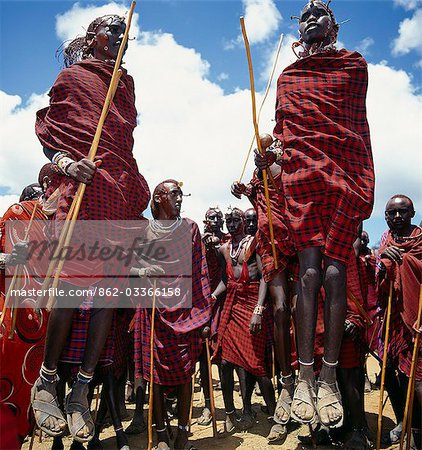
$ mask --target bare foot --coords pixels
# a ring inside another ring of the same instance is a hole
[[[74,439],[80,442],[88,442],[93,438],[94,432],[94,424],[91,416],[87,397],[89,388],[88,384],[84,384],[76,381],[73,386],[71,391],[68,396],[66,402],[66,411],[68,419],[68,423],[69,429]]]
[[[31,391],[32,400],[31,401],[34,412],[35,419],[39,428],[49,435],[54,437],[61,436],[64,432],[67,426],[65,419],[62,412],[59,407],[56,390],[57,386],[57,381],[51,382],[47,382],[38,377]]]

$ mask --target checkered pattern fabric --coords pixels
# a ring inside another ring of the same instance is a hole
[[[132,154],[133,142],[132,134],[136,124],[136,116],[134,85],[132,77],[124,70],[104,125],[96,157],[103,162],[98,169],[93,182],[87,187],[79,215],[79,219],[137,220],[147,205],[151,194],[146,181],[138,171],[137,163]],[[48,149],[69,153],[73,159],[79,160],[87,156],[94,137],[112,75],[113,65],[93,59],[79,62],[61,71],[49,93],[51,105],[37,112],[36,133],[42,145]],[[78,183],[67,176],[59,176],[50,186],[48,193],[52,193],[60,184],[62,192],[56,215],[56,219],[64,219],[70,207]]]
[[[268,317],[262,320],[262,327],[261,331],[257,336],[253,336],[250,332],[250,323],[254,308],[258,302],[259,281],[250,281],[246,261],[243,265],[241,277],[237,281],[234,277],[233,270],[230,259],[227,257],[227,270],[228,280],[226,298],[223,308],[218,332],[217,351],[216,360],[223,359],[243,368],[255,376],[265,376],[267,373],[265,361],[265,351],[268,335]]]
[[[271,243],[267,207],[263,182],[255,172],[250,184],[254,187],[253,191],[256,195],[255,210],[256,208],[258,219],[258,231],[256,236],[258,241],[257,252],[261,259],[264,280],[269,283],[274,277],[278,273],[285,269],[289,258],[294,252],[293,244],[289,237],[285,216],[284,199],[282,192],[281,177],[280,172],[273,177],[280,191],[279,195],[269,180],[268,185],[268,190],[271,208],[274,240],[278,265],[278,269],[275,270],[273,254]]]
[[[298,251],[311,247],[321,247],[325,255],[340,261],[347,262],[359,222],[370,216],[373,207],[374,175],[369,129],[366,117],[367,64],[358,52],[339,51],[316,54],[302,58],[286,68],[278,79],[277,92],[275,136],[283,142],[282,181],[285,197],[287,222],[292,240]]]
[[[210,321],[212,303],[208,277],[208,271],[205,257],[202,252],[201,236],[197,224],[189,219],[183,219],[184,224],[190,225],[192,236],[192,249],[183,248],[183,240],[177,238],[176,233],[166,245],[166,249],[173,259],[184,259],[188,251],[192,250],[192,276],[191,291],[182,293],[187,298],[192,295],[192,308],[170,307],[165,308],[157,306],[155,313],[154,350],[154,382],[161,385],[173,386],[188,383],[191,379],[202,348],[201,328]],[[135,323],[135,371],[136,377],[142,377],[149,382],[150,376],[150,363],[151,309],[138,308]],[[167,279],[170,286],[175,287],[173,278],[160,278],[160,287],[164,287]],[[157,305],[169,304],[168,299],[164,299],[157,296]]]
[[[409,377],[412,357],[414,333],[411,328],[416,321],[419,302],[419,293],[422,276],[422,235],[420,227],[414,227],[409,239],[402,243],[395,242],[391,233],[388,233],[379,250],[380,254],[388,246],[394,245],[402,250],[403,259],[400,265],[387,258],[380,259],[387,269],[386,279],[379,283],[379,289],[380,299],[386,309],[390,280],[393,280],[393,296],[388,353],[392,361],[398,364],[398,368]],[[419,346],[416,380],[422,380],[422,346]]]

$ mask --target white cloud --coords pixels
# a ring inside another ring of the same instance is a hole
[[[392,52],[395,56],[407,54],[411,51],[416,50],[420,54],[422,54],[422,9],[417,9],[411,18],[407,18],[400,23],[399,30],[399,35],[393,42],[393,47]]]
[[[362,40],[361,41],[356,48],[357,51],[364,55],[364,56],[369,54],[369,48],[374,45],[375,42],[373,38],[371,37],[367,37]]]
[[[222,72],[217,76],[217,80],[220,81],[226,80],[229,79],[229,74],[226,73],[226,72]]]
[[[19,201],[19,196],[17,195],[0,195],[0,216],[2,216],[7,210],[11,205]]]
[[[126,56],[126,67],[135,79],[137,106],[141,121],[135,132],[135,154],[141,171],[152,188],[163,179],[174,178],[184,181],[184,191],[193,195],[184,200],[184,214],[202,224],[203,215],[209,206],[218,204],[223,210],[230,204],[246,208],[250,204],[246,201],[240,202],[230,195],[229,188],[232,181],[238,178],[253,134],[250,91],[239,89],[231,94],[224,94],[223,88],[209,80],[209,64],[197,51],[179,45],[171,34],[156,32],[139,32],[136,16],[132,33],[139,38],[131,42]],[[375,215],[381,217],[386,198],[397,192],[406,193],[412,197],[417,205],[422,205],[420,178],[422,137],[419,124],[422,118],[422,98],[415,93],[409,74],[389,67],[385,64],[369,65],[368,113],[377,175]],[[2,119],[0,123],[1,130],[0,173],[3,186],[7,186],[12,194],[19,194],[24,186],[36,180],[38,168],[46,161],[34,132],[35,111],[48,103],[46,95],[33,95],[27,104],[22,105],[19,96],[0,93]],[[271,132],[273,125],[276,79],[281,70],[295,60],[290,44],[298,38],[286,34],[272,88],[262,113],[260,128],[261,132]],[[80,24],[87,26],[91,19],[111,10],[94,8],[84,9],[76,6],[66,15],[57,18],[61,39],[71,38],[80,32]],[[274,42],[274,46],[264,58],[269,67],[261,67],[256,76],[267,81],[276,47]],[[16,198],[0,196],[0,206],[12,203]],[[254,163],[250,161],[244,180],[248,181]],[[262,93],[257,93],[257,106],[261,103]]]
[[[394,2],[395,4],[403,7],[407,10],[415,9],[416,7],[422,3],[422,0],[394,0]]]
[[[277,30],[282,19],[282,17],[273,0],[242,0],[244,8],[244,17],[245,27],[248,39],[250,45],[259,44],[268,40]],[[231,50],[238,46],[243,44],[243,37],[241,33],[235,39],[225,43],[224,48],[226,50]]]

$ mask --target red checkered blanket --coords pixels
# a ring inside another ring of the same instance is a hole
[[[317,54],[300,59],[285,69],[278,79],[275,136],[282,141],[284,152],[282,162],[282,181],[285,197],[287,222],[292,240],[299,251],[309,247],[321,247],[325,255],[344,262],[348,260],[359,222],[370,216],[373,207],[374,175],[369,129],[366,117],[367,65],[359,53],[343,50]]]

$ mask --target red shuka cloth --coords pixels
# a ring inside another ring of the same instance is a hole
[[[184,228],[190,226],[192,238],[192,272],[191,293],[185,292],[181,295],[192,295],[192,308],[170,307],[168,299],[157,297],[157,305],[161,303],[168,304],[167,308],[156,308],[155,315],[154,342],[154,382],[161,385],[174,386],[188,383],[191,379],[202,348],[201,328],[209,322],[211,318],[212,302],[206,260],[202,250],[201,236],[197,224],[189,219],[183,218]],[[150,381],[150,361],[151,309],[137,308],[134,333],[135,356],[135,376]],[[166,243],[166,251],[171,255],[173,260],[179,259],[184,260],[188,251],[181,243],[183,240],[177,239],[177,229],[173,234],[171,241]],[[160,288],[164,288],[166,278],[160,278]],[[178,287],[174,282],[174,278],[169,279],[169,286]]]
[[[261,259],[264,280],[268,283],[273,279],[276,274],[282,271],[286,268],[289,258],[293,253],[293,246],[288,234],[285,215],[283,195],[280,172],[273,176],[274,179],[279,189],[279,195],[276,191],[270,180],[268,180],[268,191],[271,208],[274,240],[278,265],[278,269],[275,269],[270,234],[267,207],[263,181],[258,176],[255,172],[250,184],[254,187],[255,198],[249,198],[254,203],[258,218],[258,230],[256,235],[257,243],[257,252]],[[275,167],[279,170],[279,165]]]
[[[379,284],[380,298],[386,306],[390,282],[393,281],[393,298],[391,316],[390,333],[388,353],[398,365],[400,370],[409,377],[413,350],[413,338],[415,334],[412,328],[416,321],[417,317],[422,276],[422,229],[415,226],[409,238],[401,243],[395,241],[390,230],[387,235],[379,250],[380,255],[386,247],[394,245],[403,251],[401,264],[397,264],[388,258],[380,258],[387,270],[386,277]],[[416,376],[416,380],[422,380],[422,345],[419,349]]]
[[[7,407],[11,409],[14,422],[14,427],[7,426],[7,431],[12,435],[8,437],[13,438],[12,433],[15,432],[15,441],[18,435],[21,441],[27,436],[33,423],[30,413],[30,390],[38,376],[42,361],[47,319],[47,315],[44,310],[39,317],[34,312],[36,298],[20,298],[20,307],[17,311],[17,315],[15,332],[12,340],[8,338],[12,321],[9,309],[7,310],[0,339],[1,352],[0,365],[0,417],[2,432],[5,430],[3,421],[10,415]],[[23,240],[28,222],[24,223],[22,227],[15,227],[6,240],[6,221],[29,221],[36,204],[37,208],[29,236],[30,239],[36,239],[42,229],[39,224],[44,224],[47,218],[42,212],[42,206],[35,200],[12,205],[3,216],[0,222],[1,246],[0,251],[10,253],[12,245],[18,240]],[[42,288],[40,281],[28,275],[28,271],[24,270],[24,278],[22,286],[27,290]],[[0,310],[3,308],[5,296],[5,282],[4,273],[2,270],[1,277]],[[6,442],[1,439],[1,448],[10,448]],[[15,297],[11,297],[12,303]]]
[[[93,182],[87,186],[78,216],[82,220],[138,220],[147,206],[150,198],[149,188],[143,176],[139,173],[137,163],[133,156],[133,131],[137,123],[133,78],[123,69],[123,73],[104,124],[96,156],[102,162],[95,175]],[[89,59],[77,63],[61,71],[49,93],[51,105],[37,112],[36,133],[42,145],[50,150],[66,152],[76,161],[88,156],[110,83],[114,65],[95,59]],[[102,265],[97,261],[82,261],[84,262],[67,261],[62,272],[62,278],[68,276],[73,284],[87,286],[99,281],[103,276]],[[59,174],[51,180],[47,193],[48,197],[59,187],[61,194],[55,219],[62,220],[66,218],[79,183],[71,178]],[[96,240],[95,231],[90,237],[85,230],[86,236],[80,238],[87,242]],[[73,236],[72,245],[77,245],[77,237]]]
[[[216,352],[218,360],[225,360],[244,369],[255,376],[261,377],[267,374],[265,359],[265,349],[268,336],[267,328],[269,324],[269,320],[263,318],[261,332],[255,336],[250,333],[250,323],[254,309],[258,301],[259,281],[250,281],[248,271],[247,262],[243,262],[242,272],[239,279],[235,279],[231,262],[230,257],[227,257],[227,274],[228,278],[227,285],[226,298],[221,315]]]
[[[374,184],[374,174],[369,129],[366,117],[367,65],[359,53],[340,50],[305,57],[288,66],[279,77],[277,87],[276,124],[274,135],[283,142],[282,182],[285,195],[287,223],[291,237],[298,251],[311,247],[322,247],[323,254],[340,261],[347,263],[359,223],[370,215],[373,206]]]
[[[113,220],[137,220],[147,205],[150,197],[149,188],[144,178],[138,171],[137,163],[132,154],[133,144],[133,131],[136,125],[137,112],[135,106],[134,84],[132,78],[124,68],[123,73],[103,128],[96,157],[102,161],[91,185],[87,186],[78,218],[96,220],[106,219]],[[43,146],[54,151],[63,151],[69,153],[73,159],[79,160],[87,156],[94,137],[113,72],[113,65],[96,59],[89,59],[74,64],[69,68],[63,69],[60,73],[49,93],[51,105],[37,112],[36,133]],[[64,219],[69,209],[75,192],[79,183],[67,176],[59,176],[49,187],[48,193],[52,193],[61,184],[62,193],[56,215],[56,219]]]

